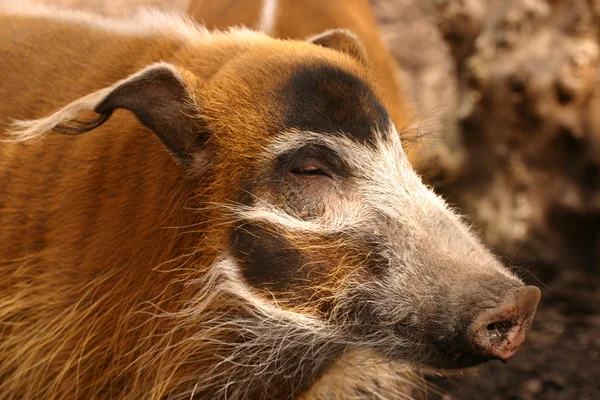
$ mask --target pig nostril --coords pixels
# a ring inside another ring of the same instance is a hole
[[[472,318],[467,327],[463,325],[451,341],[439,340],[435,341],[440,358],[448,361],[452,368],[463,368],[475,365],[492,359],[496,359],[505,362],[513,356],[521,347],[524,342],[528,330],[534,317],[541,293],[538,288],[531,286],[523,286],[513,289],[504,295],[504,299],[496,307],[487,307]]]
[[[494,322],[487,325],[487,329],[490,331],[503,331],[509,329],[516,324],[512,321],[500,321],[498,322]]]
[[[468,339],[471,347],[470,351],[477,355],[506,360],[510,358],[519,350],[525,339],[526,333],[532,321],[540,296],[540,290],[534,287],[523,287],[512,294],[498,307],[484,312],[475,319],[469,328]]]
[[[505,340],[507,339],[509,332],[514,326],[518,325],[516,321],[506,320],[504,321],[499,321],[490,323],[485,327],[488,331],[490,338]]]

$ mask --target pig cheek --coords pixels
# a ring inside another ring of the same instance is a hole
[[[306,220],[321,218],[326,214],[328,208],[327,205],[328,201],[338,195],[335,188],[325,182],[321,178],[313,179],[308,178],[300,180],[295,179],[293,183],[285,182],[275,189],[277,193],[274,195],[278,200],[276,205],[297,217]]]
[[[302,253],[283,236],[251,222],[246,221],[239,224],[231,233],[231,247],[232,253],[241,267],[241,273],[246,282],[252,286],[261,289],[267,289],[279,292],[284,292],[290,289],[291,283],[296,279],[297,271],[304,262]]]
[[[332,265],[327,260],[309,253],[298,245],[294,245],[288,238],[272,229],[258,225],[248,221],[242,221],[232,232],[230,238],[230,246],[231,252],[240,267],[240,273],[245,282],[268,297],[275,295],[277,299],[292,304],[306,304],[307,302],[318,301],[317,288],[323,287],[326,279],[328,269]]]

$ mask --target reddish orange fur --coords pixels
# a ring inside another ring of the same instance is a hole
[[[209,175],[195,174],[178,164],[155,135],[126,111],[117,111],[106,124],[78,138],[50,133],[42,140],[24,144],[0,144],[0,392],[7,398],[89,398],[162,399],[193,376],[214,373],[211,368],[220,360],[217,348],[182,342],[197,329],[194,322],[160,316],[179,311],[199,290],[186,284],[205,277],[207,269],[223,248],[228,228],[217,208],[196,209],[208,199],[212,203],[224,202],[239,186],[245,166],[262,150],[268,121],[256,119],[251,108],[266,102],[252,88],[252,79],[264,81],[264,74],[273,77],[273,84],[287,75],[286,68],[249,75],[246,87],[221,85],[204,91],[205,79],[217,73],[235,74],[247,65],[278,56],[280,65],[290,65],[289,54],[298,59],[325,60],[366,78],[366,69],[346,55],[304,43],[276,41],[268,38],[253,39],[252,48],[240,37],[221,35],[215,39],[190,44],[166,35],[130,36],[62,20],[0,15],[2,69],[11,75],[0,85],[0,119],[5,125],[10,117],[21,120],[40,118],[84,95],[110,85],[152,63],[164,60],[182,68],[182,77],[214,129],[210,146],[228,150],[227,157],[220,158]],[[247,54],[243,62],[231,62],[224,73],[220,66],[241,52]],[[223,298],[212,306],[217,310],[235,307]],[[10,44],[18,36],[19,47]]]
[[[382,98],[398,130],[404,129],[414,114],[404,100],[401,83],[398,78],[396,62],[387,49],[379,30],[368,0],[277,0],[273,27],[269,35],[280,38],[304,39],[330,29],[347,29],[355,33],[365,45],[374,73],[374,81],[380,88]],[[228,1],[192,0],[187,10],[195,19],[211,28],[223,29],[228,27],[242,25],[255,29],[260,29],[261,10],[264,6],[265,0],[240,0]],[[421,155],[418,145],[412,145],[408,150],[409,159],[415,167],[419,167]]]

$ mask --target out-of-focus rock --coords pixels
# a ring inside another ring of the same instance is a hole
[[[420,166],[421,173],[436,182],[452,183],[457,179],[463,166],[463,150],[454,116],[454,109],[458,99],[458,80],[450,49],[446,44],[442,33],[436,24],[437,18],[437,10],[431,2],[412,0],[399,1],[381,0],[370,0],[389,49],[398,62],[398,72],[407,98],[412,105],[416,115],[415,120],[406,133],[406,142],[412,140],[421,140],[422,162]]]
[[[438,165],[453,165],[445,157],[457,157],[462,167],[452,171],[452,186],[438,185],[437,189],[472,217],[488,244],[515,261],[536,261],[546,264],[582,267],[590,271],[600,272],[599,246],[600,240],[600,86],[598,82],[599,28],[600,3],[582,0],[372,0],[389,46],[399,62],[405,81],[411,81],[407,93],[419,109],[430,111],[429,121],[445,121],[431,139],[441,160]],[[440,112],[440,102],[451,105]]]

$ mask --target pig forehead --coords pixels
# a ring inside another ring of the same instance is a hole
[[[371,144],[375,142],[374,132],[388,133],[390,122],[387,112],[367,82],[350,72],[346,71],[340,67],[321,63],[296,66],[290,74],[279,86],[275,91],[275,96],[279,114],[277,130],[281,132],[293,130],[301,131],[318,132],[329,135],[342,135],[363,144]]]

